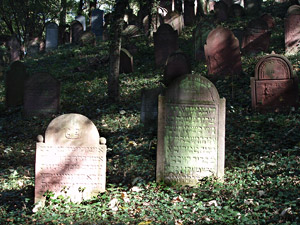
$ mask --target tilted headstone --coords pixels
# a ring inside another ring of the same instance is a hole
[[[211,31],[207,37],[206,44],[204,47],[206,60],[208,68],[208,73],[216,75],[228,75],[239,74],[242,72],[241,59],[239,44],[238,40],[230,30],[220,26],[215,29]]]
[[[156,131],[157,127],[158,109],[158,96],[163,93],[164,88],[161,85],[160,87],[151,89],[142,89],[141,98],[142,98],[141,105],[141,113],[140,120],[146,129],[151,130],[151,129]]]
[[[204,77],[194,74],[190,74],[179,77],[166,89],[165,96],[159,96],[158,127],[157,160],[156,175],[156,182],[161,181],[183,185],[196,185],[203,178],[209,176],[215,176],[222,180],[224,175],[225,143],[225,99],[220,99],[218,92],[213,83]]]
[[[76,15],[75,20],[79,21],[82,25],[83,27],[83,31],[86,31],[86,20],[85,16],[81,15],[78,16],[77,17]]]
[[[154,42],[155,58],[155,62],[157,67],[164,65],[169,55],[174,52],[178,49],[178,35],[177,31],[174,31],[172,27],[168,24],[162,24],[158,29],[156,33],[154,33]]]
[[[51,49],[56,49],[58,46],[58,25],[56,23],[52,22],[46,25],[46,42],[45,47],[46,51],[53,50]]]
[[[242,52],[245,54],[255,54],[261,52],[267,52],[269,48],[270,42],[271,33],[269,30],[268,25],[263,19],[259,18],[260,19],[255,19],[249,22],[249,23],[244,33],[243,37],[242,48]]]
[[[20,60],[21,48],[20,42],[19,41],[16,36],[17,35],[13,35],[8,42],[8,46],[10,54],[10,62],[12,62]]]
[[[184,3],[184,23],[186,26],[190,26],[194,24],[196,18],[195,15],[195,4],[194,0],[185,0]]]
[[[221,1],[216,2],[214,6],[214,9],[217,21],[222,22],[226,21],[228,19],[229,15],[229,11],[228,6],[225,2],[221,0]]]
[[[43,195],[46,191],[50,191],[54,192],[55,196],[62,195],[68,195],[72,201],[77,202],[90,198],[105,190],[106,174],[106,142],[105,138],[100,138],[96,127],[91,120],[84,116],[79,114],[64,114],[51,121],[45,133],[45,139],[39,134],[36,149],[35,176],[35,203],[46,200]]]
[[[13,107],[18,106],[23,104],[24,92],[24,84],[25,82],[28,78],[28,74],[26,73],[26,69],[25,65],[21,62],[20,61],[16,61],[11,64],[9,69],[6,74],[5,78],[6,104],[7,107]]]
[[[83,27],[81,23],[79,21],[75,20],[71,23],[71,43],[75,44],[79,44],[80,43],[80,39],[83,33]]]
[[[94,9],[92,12],[91,25],[91,29],[94,34],[95,34],[97,39],[102,39],[103,31],[103,21],[104,17],[103,13],[104,13],[102,10],[98,9]]]
[[[184,27],[184,20],[182,15],[176,12],[170,12],[162,19],[164,19],[164,23],[167,24],[168,24],[172,26],[175,31],[176,29],[179,35],[182,31]]]
[[[126,73],[126,74],[134,72],[133,71],[133,57],[126,49],[122,48],[120,52],[120,65],[119,72],[122,73]]]
[[[164,69],[164,84],[167,86],[174,80],[178,77],[186,74],[190,74],[191,72],[191,66],[187,56],[184,53],[180,52],[177,52],[170,54],[167,60],[166,65]]]
[[[300,6],[298,5],[294,5],[289,7],[284,23],[285,31],[285,54],[288,55],[292,55],[296,54],[300,52]]]
[[[271,54],[264,57],[256,64],[255,71],[255,77],[251,78],[252,107],[252,108],[261,112],[272,111],[279,111],[293,107],[298,107],[298,78],[295,76],[293,76],[292,66],[286,57],[279,55],[275,54]]]
[[[46,115],[59,112],[60,92],[60,82],[47,73],[38,73],[29,77],[25,83],[24,94],[24,112],[25,116],[35,116]]]

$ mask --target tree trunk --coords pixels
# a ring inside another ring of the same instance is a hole
[[[83,0],[80,0],[78,4],[77,16],[78,15],[82,15],[83,8],[84,4]]]
[[[66,8],[67,4],[66,0],[61,0],[61,8],[59,20],[59,44],[64,44],[64,33],[66,28],[65,24],[66,26]]]
[[[124,22],[123,17],[124,19],[125,10],[128,3],[128,0],[121,0],[117,1],[115,6],[115,10],[113,13],[113,23],[110,30],[110,69],[108,79],[108,96],[110,100],[114,102],[118,102],[120,97],[119,86],[119,75],[120,59],[121,39],[121,35],[123,27]]]

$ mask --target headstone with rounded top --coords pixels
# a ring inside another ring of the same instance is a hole
[[[220,75],[228,75],[241,74],[242,70],[241,62],[241,58],[239,45],[239,41],[229,29],[220,26],[215,29],[211,31],[207,37],[206,44],[204,47],[206,60],[209,74]]]
[[[296,54],[300,52],[300,6],[298,5],[294,5],[289,7],[284,23],[285,31],[285,54],[288,55],[292,55]]]
[[[56,196],[61,195],[70,197],[71,201],[78,202],[95,196],[100,192],[105,191],[106,171],[106,138],[100,137],[97,129],[93,122],[83,115],[71,113],[62,115],[52,120],[48,126],[45,134],[45,138],[41,135],[38,136],[38,140],[36,148],[35,177],[35,203],[45,201],[44,193],[51,190]]]
[[[80,39],[83,33],[83,27],[81,23],[79,21],[75,20],[71,23],[71,29],[70,27],[71,35],[71,43],[75,44],[79,44],[80,43]]]
[[[46,40],[45,47],[46,51],[52,50],[57,48],[58,46],[58,25],[56,23],[52,22],[46,25]]]
[[[204,77],[196,74],[188,74],[180,77],[173,82],[167,88],[164,96],[159,96],[158,127],[157,162],[156,173],[156,182],[163,181],[168,184],[174,184],[196,186],[201,179],[211,176],[215,176],[222,180],[224,175],[225,143],[225,99],[220,99],[218,92],[213,83]]]
[[[251,78],[252,107],[252,108],[262,112],[269,112],[267,111],[276,112],[291,109],[291,107],[298,107],[298,79],[295,75],[294,77],[292,67],[290,63],[287,58],[281,55],[274,54],[270,54],[260,59],[255,68],[255,77]]]
[[[85,16],[81,15],[78,16],[77,17],[76,15],[75,20],[79,21],[82,25],[83,27],[83,31],[86,31],[86,20]]]

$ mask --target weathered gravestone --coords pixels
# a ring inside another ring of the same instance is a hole
[[[271,14],[266,14],[268,13],[264,14],[260,17],[260,18],[266,22],[268,26],[269,31],[270,30],[274,28],[275,26],[275,21]]]
[[[47,73],[38,73],[29,77],[25,83],[24,94],[24,112],[25,116],[32,116],[47,115],[52,113],[56,113],[59,111],[60,91],[60,82]]]
[[[219,26],[215,29],[211,31],[207,37],[206,44],[204,47],[206,60],[209,74],[220,75],[228,75],[239,74],[242,72],[241,59],[239,44],[238,40],[230,30]]]
[[[168,12],[168,14],[162,19],[164,19],[164,23],[167,24],[171,25],[175,31],[176,29],[179,35],[182,31],[184,27],[184,20],[182,15],[176,12]]]
[[[156,181],[163,181],[167,183],[174,183],[182,185],[196,185],[202,178],[213,175],[223,180],[224,172],[225,146],[225,99],[220,99],[218,92],[212,82],[202,76],[194,74],[190,74],[179,77],[166,89],[165,96],[159,96],[158,127],[157,162],[156,175]]]
[[[184,23],[186,26],[190,26],[194,24],[196,18],[195,15],[195,4],[194,0],[185,0],[184,3]]]
[[[99,9],[94,9],[92,12],[91,24],[91,28],[92,32],[96,35],[96,38],[101,40],[103,35],[103,11]]]
[[[297,54],[300,50],[300,6],[298,5],[294,5],[289,7],[288,12],[286,16],[284,24],[285,28],[285,53],[286,55],[290,55]]]
[[[167,60],[166,65],[164,69],[164,84],[167,86],[174,80],[180,76],[183,75],[192,73],[191,72],[191,66],[187,56],[184,53],[180,52],[175,52],[171,54],[170,54]]]
[[[169,55],[174,52],[178,49],[178,35],[177,31],[174,31],[172,27],[168,24],[162,24],[158,29],[156,33],[154,33],[154,42],[155,58],[156,66],[158,67],[164,65]]]
[[[255,54],[261,52],[267,52],[269,48],[270,42],[271,33],[269,30],[268,25],[263,19],[259,18],[260,19],[255,19],[249,22],[249,23],[245,31],[243,36],[242,47],[242,52],[245,54]]]
[[[76,15],[75,20],[79,21],[82,25],[83,27],[83,31],[86,31],[86,20],[85,16],[81,15],[78,16],[77,17]]]
[[[122,73],[126,73],[126,74],[134,72],[133,71],[133,57],[126,49],[122,48],[120,52],[120,65],[119,72]]]
[[[11,64],[9,69],[6,74],[5,78],[6,102],[6,106],[9,107],[13,107],[18,106],[23,104],[24,92],[24,84],[25,82],[28,78],[28,74],[26,73],[26,69],[25,65],[21,62],[20,61],[16,61]]]
[[[10,62],[12,62],[20,60],[21,48],[20,42],[19,41],[16,36],[17,35],[13,35],[9,40],[7,45],[10,53]]]
[[[83,33],[83,27],[81,23],[79,21],[75,20],[71,23],[71,43],[75,44],[79,44],[80,43],[80,39]]]
[[[33,56],[39,53],[40,51],[40,45],[41,41],[39,37],[34,37],[36,38],[33,38],[27,42],[27,46],[26,55]]]
[[[58,117],[51,121],[45,133],[45,139],[43,142],[43,137],[39,134],[36,149],[35,178],[35,203],[44,200],[43,194],[47,191],[51,191],[58,195],[64,195],[65,191],[72,201],[78,202],[96,195],[100,192],[105,191],[106,173],[106,143],[105,138],[99,138],[99,134],[95,125],[85,116],[78,114],[66,114]]]
[[[157,129],[158,108],[158,96],[163,93],[164,88],[161,85],[160,87],[151,89],[142,89],[141,98],[142,98],[141,105],[141,111],[140,120],[141,122],[148,131],[156,131]]]
[[[79,40],[80,46],[95,46],[96,44],[96,37],[94,33],[90,31],[84,31],[81,36]]]
[[[52,22],[46,25],[46,42],[45,47],[46,51],[53,50],[51,49],[56,49],[58,46],[58,25],[56,23]]]
[[[298,78],[293,75],[292,67],[290,63],[286,57],[279,55],[275,54],[271,54],[264,57],[256,64],[255,71],[255,77],[251,78],[252,107],[254,109],[262,112],[273,111],[279,111],[293,107],[297,107],[298,103]]]
[[[214,9],[217,21],[219,22],[223,22],[227,20],[229,16],[229,11],[228,6],[225,2],[221,0],[221,1],[216,2],[214,6]]]

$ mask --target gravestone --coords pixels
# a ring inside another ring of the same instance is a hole
[[[46,200],[43,194],[48,190],[54,192],[55,196],[63,195],[66,190],[66,195],[70,197],[71,201],[78,202],[92,197],[105,190],[106,170],[106,151],[105,138],[99,138],[99,134],[96,127],[91,120],[84,116],[79,114],[64,114],[52,120],[49,125],[45,133],[45,140],[42,135],[38,135],[38,140],[36,148],[35,175],[35,203]]]
[[[162,19],[164,19],[164,23],[167,24],[168,24],[172,26],[175,31],[176,29],[179,35],[182,31],[184,27],[184,20],[182,15],[176,12],[170,12]]]
[[[13,35],[13,37],[12,35],[8,42],[8,46],[10,54],[10,62],[12,62],[20,60],[21,48],[20,42],[19,41],[16,36],[17,35]]]
[[[268,13],[264,14],[261,16],[261,19],[265,21],[267,23],[268,27],[269,30],[273,29],[275,26],[275,21],[273,17],[272,18],[271,14],[266,14]]]
[[[96,46],[96,37],[94,33],[90,31],[84,31],[81,36],[79,42],[81,47],[82,46]]]
[[[261,10],[262,0],[244,0],[244,7],[246,11],[246,14],[249,15],[255,15],[259,14],[260,10]]]
[[[58,46],[58,25],[56,23],[52,22],[46,25],[46,40],[45,47],[46,51],[52,50],[57,48]]]
[[[203,178],[209,176],[215,176],[222,180],[224,175],[225,147],[225,99],[220,99],[218,92],[213,83],[204,77],[194,74],[190,74],[179,77],[166,89],[165,96],[159,96],[158,127],[157,159],[156,176],[156,182],[164,181],[166,183],[195,186]]]
[[[230,6],[229,11],[229,15],[232,17],[237,18],[245,16],[244,8],[239,4],[234,4]]]
[[[269,48],[270,42],[271,33],[268,28],[268,25],[263,19],[259,18],[260,19],[255,19],[249,22],[248,26],[245,30],[243,37],[242,48],[242,52],[245,54],[255,54],[261,52],[267,52]]]
[[[81,23],[79,21],[75,20],[71,23],[71,43],[75,44],[79,44],[80,43],[80,39],[83,33],[83,27]]]
[[[119,72],[122,73],[126,73],[126,74],[134,72],[133,71],[133,57],[126,49],[122,48],[120,52],[120,67]]]
[[[40,49],[40,42],[41,42],[40,38],[36,37],[28,41],[27,46],[26,55],[33,56],[39,53]]]
[[[209,74],[218,75],[226,75],[241,74],[242,70],[241,62],[241,58],[239,44],[238,40],[230,30],[220,26],[215,29],[211,31],[207,37],[206,44],[204,47],[205,55]]]
[[[122,31],[122,35],[128,38],[135,37],[140,35],[140,31],[138,27],[139,26],[133,25],[129,25]]]
[[[195,4],[194,0],[185,0],[184,3],[184,23],[186,26],[190,26],[194,24],[196,18],[195,15]]]
[[[155,58],[155,62],[157,67],[164,65],[169,55],[174,52],[178,49],[178,35],[177,31],[174,31],[172,27],[168,24],[162,24],[158,29],[156,33],[154,33],[154,42]]]
[[[91,28],[92,32],[96,35],[96,38],[101,40],[102,39],[103,31],[103,11],[99,9],[94,9],[92,12],[91,24]]]
[[[142,124],[144,124],[145,129],[149,130],[150,131],[156,131],[157,129],[158,108],[158,96],[163,93],[164,88],[161,86],[156,88],[150,89],[142,89],[141,96],[142,100],[141,101],[141,113],[140,120]]]
[[[214,9],[217,21],[219,22],[223,22],[227,20],[229,16],[229,11],[228,6],[225,2],[221,0],[221,1],[216,2],[214,6]]]
[[[26,69],[25,65],[21,62],[20,61],[16,61],[11,64],[9,69],[6,74],[5,78],[6,104],[7,107],[13,107],[18,106],[23,104],[24,90],[24,84],[25,82],[28,78],[28,74],[26,73]]]
[[[255,77],[251,78],[252,108],[259,111],[264,112],[273,111],[280,111],[294,107],[298,107],[298,78],[295,76],[293,76],[292,66],[286,57],[279,55],[275,54],[271,54],[264,57],[256,64],[255,71]]]
[[[82,25],[83,27],[83,31],[86,31],[86,20],[85,16],[81,15],[78,16],[77,17],[76,15],[75,20],[79,21]]]
[[[38,73],[29,77],[25,83],[24,94],[24,112],[25,116],[36,116],[47,115],[59,112],[60,92],[60,82],[53,78],[50,74],[46,73]]]
[[[285,31],[285,54],[288,55],[292,55],[296,54],[300,52],[300,6],[298,5],[294,5],[289,7],[284,23]]]
[[[174,80],[178,77],[186,74],[190,74],[191,72],[191,66],[187,56],[184,53],[180,52],[175,52],[171,54],[170,54],[167,60],[166,65],[164,69],[164,84],[167,86]]]

